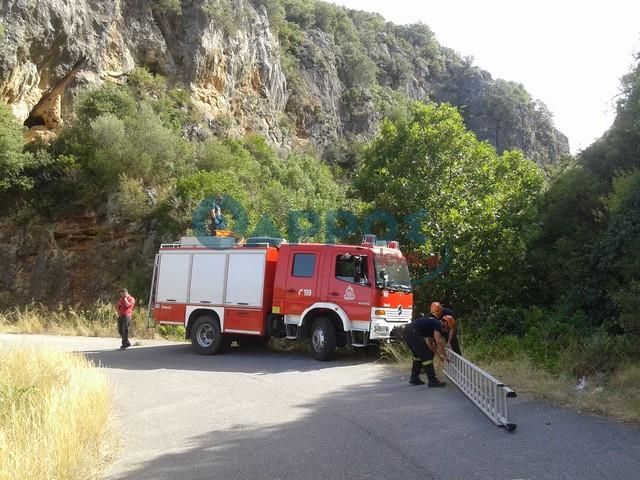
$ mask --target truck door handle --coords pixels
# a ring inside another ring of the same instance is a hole
[[[288,288],[287,293],[295,293],[297,290],[290,288],[292,289],[289,289]]]
[[[333,296],[338,296],[340,295],[339,292],[331,292],[330,295]]]

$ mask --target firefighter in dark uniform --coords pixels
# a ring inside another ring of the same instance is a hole
[[[404,329],[403,337],[413,354],[413,359],[411,375],[409,382],[412,385],[421,385],[425,383],[420,379],[420,374],[423,369],[427,373],[428,383],[428,387],[442,387],[446,385],[436,377],[435,369],[433,363],[435,353],[444,361],[446,361],[445,346],[444,336],[447,335],[451,326],[448,321],[455,323],[454,317],[447,316],[447,319],[439,319],[433,316],[426,317],[421,316],[416,318]]]
[[[432,302],[430,308],[430,315],[436,318],[441,319],[445,316],[450,316],[456,320],[456,314],[452,309],[444,307],[438,302]],[[459,355],[462,355],[457,334],[456,322],[454,322],[454,326],[450,329],[447,336],[447,340],[449,345],[453,351]]]

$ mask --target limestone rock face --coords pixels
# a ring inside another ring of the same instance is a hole
[[[298,67],[298,81],[301,85],[291,89],[285,111],[295,119],[297,137],[310,142],[324,152],[341,139],[368,141],[375,135],[381,116],[374,106],[370,92],[365,88],[346,88],[338,73],[336,53],[338,49],[331,35],[317,29],[306,31],[304,40],[297,53]]]
[[[62,122],[69,102],[79,89],[92,86],[108,79],[118,79],[139,65],[166,76],[171,84],[182,86],[190,91],[195,102],[211,120],[225,115],[230,118],[230,133],[241,134],[250,130],[262,134],[276,144],[283,140],[277,121],[278,113],[283,111],[287,100],[286,80],[280,65],[278,42],[271,32],[264,8],[257,8],[244,0],[239,0],[236,31],[228,34],[207,12],[204,1],[194,1],[184,6],[180,15],[160,9],[158,2],[130,0],[50,0],[43,2],[14,0],[4,2],[2,9],[3,40],[0,46],[0,96],[4,102],[10,104],[19,119],[37,118],[34,124],[54,128]],[[80,59],[87,59],[70,79],[69,74]],[[40,101],[42,107],[38,113],[33,110]]]
[[[296,133],[299,138],[315,140],[317,145],[322,149],[332,140],[342,134],[342,125],[340,121],[340,111],[343,92],[343,86],[338,77],[333,39],[323,32],[318,30],[311,30],[307,34],[304,42],[299,51],[299,80],[305,87],[300,89],[294,89],[288,100],[286,110],[296,118]]]

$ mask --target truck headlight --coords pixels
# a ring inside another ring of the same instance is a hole
[[[388,326],[378,325],[374,325],[374,333],[381,334],[388,334],[389,330],[389,328]]]

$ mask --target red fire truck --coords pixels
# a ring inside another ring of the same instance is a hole
[[[377,242],[374,235],[366,235],[361,245],[345,245],[302,243],[289,244],[282,240],[267,238],[251,238],[241,244],[230,238],[208,237],[183,238],[180,242],[162,245],[157,256],[152,288],[153,316],[157,324],[184,326],[195,350],[201,354],[218,354],[228,349],[234,340],[242,346],[264,344],[271,336],[301,341],[310,340],[313,357],[319,360],[329,360],[335,355],[336,347],[350,345],[363,347],[371,342],[388,339],[394,335],[394,330],[411,321],[413,299],[407,263],[396,242]]]

